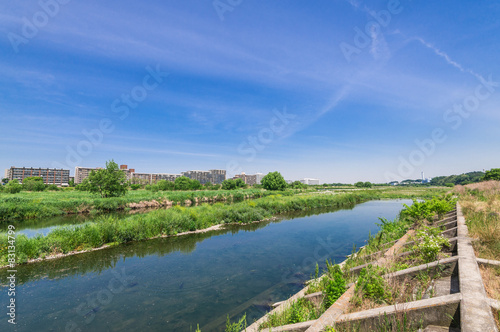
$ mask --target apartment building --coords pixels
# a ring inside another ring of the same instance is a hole
[[[80,184],[84,181],[83,180],[87,178],[93,170],[103,169],[99,167],[97,168],[81,167],[77,166],[76,168],[75,166],[75,184]]]
[[[175,182],[175,179],[182,176],[181,174],[159,173],[138,173],[134,172],[132,175],[132,179],[138,179],[147,181],[149,183],[156,183],[157,181],[164,180]]]
[[[248,185],[252,186],[256,184],[260,184],[262,179],[265,176],[261,173],[254,174],[252,175],[248,175],[243,172],[240,174],[238,174],[233,177],[233,179],[241,179]]]
[[[318,185],[320,184],[320,180],[318,179],[309,178],[305,178],[305,179],[299,181],[302,183],[308,185]]]
[[[127,181],[131,180],[133,177],[134,172],[135,174],[135,169],[128,169],[128,165],[120,165],[120,170],[124,172],[126,176]]]
[[[21,182],[27,177],[42,177],[45,184],[54,184],[60,186],[69,186],[69,170],[62,169],[40,168],[36,168],[18,167],[12,166],[11,168],[6,170],[6,177],[10,180],[17,179]]]
[[[177,174],[161,173],[156,173],[158,174],[153,174],[154,176],[154,181],[164,180],[168,181],[175,182],[175,179],[182,176],[181,174]]]
[[[219,184],[223,182],[226,178],[226,170],[213,170],[205,171],[197,170],[193,170],[191,171],[181,172],[182,176],[185,176],[193,180],[197,180],[202,184],[209,182],[213,184]]]
[[[266,174],[261,173],[257,173],[255,174],[256,178],[256,184],[261,184],[261,181],[265,175]]]

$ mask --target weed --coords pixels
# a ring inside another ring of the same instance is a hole
[[[356,302],[361,303],[362,299],[365,298],[370,299],[377,303],[381,304],[388,303],[392,299],[392,295],[389,290],[386,282],[381,275],[383,274],[380,267],[370,265],[367,267],[362,269],[359,275],[355,290],[356,293],[353,299]]]
[[[440,229],[424,226],[424,228],[417,231],[415,237],[415,244],[412,248],[413,251],[419,255],[424,263],[428,263],[436,260],[438,254],[442,249],[443,246],[450,246],[449,240],[441,235],[440,234]]]
[[[302,322],[319,318],[320,313],[316,307],[308,300],[304,298],[299,298],[298,300],[294,301],[286,308],[282,311],[277,313],[273,313],[268,316],[268,320],[260,326],[261,330],[263,328],[280,326]]]
[[[227,318],[225,332],[239,332],[245,329],[246,329],[247,325],[246,318],[246,314],[244,314],[241,319],[237,322],[231,323],[230,319],[228,314]]]

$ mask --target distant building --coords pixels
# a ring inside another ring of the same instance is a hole
[[[318,185],[320,184],[320,180],[318,179],[309,178],[305,178],[305,179],[299,181],[302,183],[308,185]]]
[[[226,178],[226,170],[213,170],[205,171],[197,170],[193,170],[191,171],[181,172],[182,176],[185,176],[193,180],[197,180],[202,184],[209,182],[213,184],[221,184]]]
[[[93,170],[103,169],[101,168],[95,168],[81,167],[77,166],[76,168],[75,166],[75,184],[80,184],[84,181],[83,180],[87,178]]]
[[[256,175],[247,175],[245,180],[247,185],[253,186],[253,185],[257,184],[256,179],[257,179]]]
[[[211,169],[213,170],[209,170],[211,177],[211,181],[209,181],[213,184],[221,184],[225,179],[226,181],[226,170],[216,169]]]
[[[132,175],[132,179],[139,179],[147,181],[149,183],[155,183],[161,180],[172,181],[170,182],[175,182],[175,179],[182,176],[181,174],[177,174],[157,173],[138,173],[134,172]]]
[[[140,173],[135,171],[135,169],[129,169],[127,165],[120,165],[119,169],[125,173],[127,181],[133,181],[136,179],[141,181],[145,181],[149,183],[156,183],[157,181],[164,180],[174,182],[179,177],[183,176],[200,181],[203,184],[210,182],[214,184],[221,184],[226,178],[226,170],[193,171],[182,172],[182,174],[160,173]],[[88,177],[93,170],[97,170],[102,168],[75,167],[75,184],[81,183],[84,179]]]
[[[240,173],[242,174],[238,174],[233,177],[233,179],[241,179],[248,185],[252,186],[256,184],[260,184],[263,177],[263,174],[261,173],[250,175],[245,174],[245,172]]]
[[[54,184],[60,186],[69,186],[69,170],[62,169],[40,168],[29,168],[23,167],[21,168],[12,166],[10,169],[6,170],[6,177],[10,180],[17,179],[21,182],[27,177],[42,177],[45,184]]]
[[[154,174],[154,178],[153,176],[155,182],[160,180],[164,180],[168,181],[175,182],[175,179],[182,176],[181,174],[177,174],[161,173],[157,173],[159,174]]]
[[[135,174],[135,169],[128,169],[128,165],[120,165],[120,170],[121,170],[125,173],[127,181],[131,180],[133,177],[134,172]]]

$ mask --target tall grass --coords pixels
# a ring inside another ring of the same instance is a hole
[[[224,190],[212,191],[168,191],[155,193],[143,190],[135,191],[130,191],[123,197],[102,198],[86,192],[64,190],[56,192],[23,192],[16,194],[0,193],[0,221],[23,219],[28,219],[78,213],[83,213],[91,211],[100,212],[107,212],[125,209],[129,203],[139,203],[145,201],[156,201],[161,205],[166,205],[168,201],[178,204],[183,204],[187,201],[193,203],[207,201],[227,201],[231,202],[241,201],[247,198],[257,198],[272,194],[258,189],[247,189],[243,190],[228,191]]]
[[[456,186],[455,190],[459,195],[459,199],[468,226],[469,234],[477,240],[473,242],[473,246],[477,255],[482,258],[500,260],[500,181],[488,181],[479,183],[462,186]]]
[[[174,235],[180,232],[191,231],[207,228],[213,225],[228,223],[247,223],[265,219],[274,215],[291,211],[305,210],[322,207],[337,207],[348,206],[374,197],[369,193],[356,193],[343,195],[285,196],[279,194],[253,200],[230,204],[216,203],[212,205],[205,204],[189,208],[178,206],[165,210],[157,210],[141,215],[133,215],[124,219],[111,216],[98,217],[95,221],[76,226],[58,227],[45,236],[39,235],[33,238],[28,238],[23,235],[18,235],[16,241],[16,250],[19,263],[42,256],[99,247],[108,243],[124,243],[132,241],[139,241],[163,235]],[[7,237],[6,233],[0,233],[0,264],[4,265],[7,258]]]

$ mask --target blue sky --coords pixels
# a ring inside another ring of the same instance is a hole
[[[127,1],[26,0],[0,2],[0,112],[2,124],[0,166],[62,167],[74,170],[74,166],[102,167],[109,158],[142,172],[178,173],[185,170],[223,168],[231,174],[279,171],[288,179],[317,178],[324,182],[386,181],[420,177],[421,170],[430,177],[499,167],[500,81],[500,4],[496,1],[362,1],[358,0],[298,1]]]

